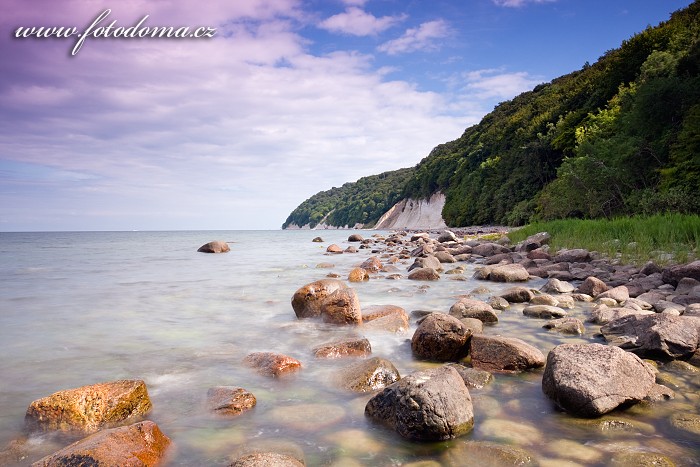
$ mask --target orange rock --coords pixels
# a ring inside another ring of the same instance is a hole
[[[229,252],[230,248],[226,241],[213,241],[203,245],[197,250],[198,252],[213,253],[222,253]]]
[[[348,281],[353,282],[361,282],[369,280],[369,276],[368,272],[364,269],[358,267],[351,270],[348,276]]]
[[[245,411],[249,410],[255,406],[257,401],[254,395],[248,391],[240,387],[224,386],[218,386],[209,389],[207,395],[207,404],[210,410],[215,413],[221,415],[238,415]]]
[[[244,362],[247,366],[255,369],[261,374],[266,376],[277,377],[300,370],[302,365],[300,361],[288,356],[271,352],[257,352],[252,353],[245,357]]]

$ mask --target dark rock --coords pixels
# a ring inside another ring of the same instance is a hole
[[[144,415],[150,411],[152,406],[145,383],[141,380],[121,380],[112,382],[101,383],[57,392],[49,396],[33,401],[29,406],[26,412],[25,420],[30,428],[35,429],[85,432],[90,433],[105,427]]]
[[[311,241],[317,243],[321,243],[325,241],[320,237],[316,237]]]
[[[499,296],[505,299],[511,303],[523,303],[528,302],[532,299],[534,295],[530,289],[526,287],[519,286],[517,287],[513,287],[508,289]]]
[[[209,410],[219,415],[238,415],[245,411],[249,410],[255,406],[257,401],[254,395],[243,388],[231,386],[218,386],[209,389],[207,393],[207,405]]]
[[[212,241],[201,246],[197,251],[207,253],[222,253],[229,252],[230,248],[228,244],[224,241]]]
[[[700,280],[700,260],[698,260],[688,264],[672,266],[663,270],[662,273],[662,279],[665,283],[673,285],[675,287],[681,279],[688,277],[698,280]]]
[[[653,262],[649,261],[641,268],[640,273],[647,276],[654,274],[660,273],[662,272],[662,268],[661,268]]]
[[[417,441],[435,441],[455,438],[470,432],[474,425],[471,397],[460,375],[455,369],[447,366],[413,373],[394,383],[370,399],[365,408],[365,415],[390,427],[407,439]]]
[[[436,270],[432,268],[419,268],[414,270],[408,275],[408,279],[413,280],[430,281],[439,280],[440,276]]]
[[[433,313],[425,317],[416,330],[412,338],[411,345],[413,354],[420,359],[435,361],[457,361],[466,356],[468,349],[467,343],[472,334],[458,318],[441,313]]]
[[[549,352],[542,382],[542,391],[562,409],[573,414],[585,417],[597,417],[624,405],[639,402],[645,398],[655,383],[654,372],[635,355],[615,347],[598,344],[560,344]]]
[[[344,251],[344,253],[357,253],[358,251],[358,249],[356,247],[352,246],[348,246]]]
[[[504,310],[510,307],[510,306],[509,302],[505,299],[501,297],[492,296],[487,299],[487,303],[495,310]]]
[[[446,230],[442,232],[438,238],[438,242],[442,243],[451,242],[457,242],[458,240],[456,236],[452,231]]]
[[[690,318],[661,314],[653,314],[644,316],[632,315],[620,318],[610,322],[601,328],[601,332],[607,341],[611,344],[634,353],[642,357],[667,359],[672,358],[690,357],[698,347],[698,329],[696,324],[690,322]]]
[[[512,253],[503,253],[487,257],[483,264],[489,265],[506,264],[511,264],[514,262],[512,257]]]
[[[490,372],[473,368],[457,363],[451,363],[446,366],[448,366],[455,369],[461,376],[468,389],[480,389],[493,381],[493,376]]]
[[[487,257],[503,253],[509,253],[510,249],[504,246],[500,245],[496,243],[482,243],[477,245],[472,248],[472,254]]]
[[[302,366],[300,361],[286,355],[269,352],[258,352],[247,355],[243,361],[245,365],[255,369],[259,373],[265,376],[277,377],[298,371]]]
[[[592,258],[589,251],[584,249],[572,249],[568,250],[560,250],[557,254],[553,259],[554,262],[559,263],[564,262],[568,263],[579,262],[590,262]]]
[[[578,288],[578,292],[586,294],[595,297],[600,294],[608,290],[609,288],[604,282],[596,277],[590,276],[581,283]]]
[[[357,325],[362,324],[362,318],[361,309],[358,296],[354,289],[348,288],[344,288],[335,291],[326,297],[321,306],[321,316],[323,321],[329,323],[343,325]]]
[[[355,233],[356,234],[351,234],[348,238],[348,242],[362,242],[364,239],[362,235]]]
[[[335,379],[336,385],[345,389],[355,392],[369,392],[384,388],[400,379],[400,374],[393,364],[388,360],[377,357],[373,357],[368,359],[356,362],[342,369],[336,374]]]
[[[344,283],[338,280],[330,279],[323,279],[305,285],[296,291],[292,298],[291,304],[298,318],[320,317],[321,313],[321,309],[323,304],[329,295],[336,291],[347,287]]]
[[[317,358],[321,358],[332,359],[346,357],[363,357],[371,354],[371,346],[368,339],[359,337],[357,338],[346,338],[323,344],[312,349],[313,354]]]
[[[681,279],[678,283],[676,287],[675,293],[679,295],[688,295],[695,287],[700,286],[700,281],[690,277],[686,277]]]
[[[478,369],[494,372],[505,372],[509,373],[522,371],[543,366],[545,362],[545,358],[541,351],[520,339],[497,336],[488,336],[481,334],[475,334],[470,341],[470,350],[472,366]]]
[[[157,425],[151,421],[143,421],[131,425],[102,430],[76,442],[32,464],[33,467],[61,467],[74,466],[78,467],[101,466],[154,466],[160,464],[168,447],[171,443],[170,439],[162,433]]]

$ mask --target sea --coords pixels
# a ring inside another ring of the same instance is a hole
[[[660,368],[660,380],[676,391],[676,398],[664,403],[642,404],[594,420],[578,419],[558,411],[541,391],[542,369],[516,374],[497,374],[487,387],[471,390],[475,416],[474,431],[458,439],[436,443],[414,443],[364,417],[364,407],[372,394],[353,393],[337,386],[335,376],[356,359],[315,359],[312,347],[359,332],[371,342],[372,355],[389,359],[402,375],[439,365],[414,359],[409,343],[417,321],[405,332],[370,331],[297,319],[290,303],[297,288],[335,272],[345,280],[350,270],[372,255],[384,254],[370,248],[338,255],[326,255],[326,246],[335,243],[346,249],[351,230],[283,231],[0,232],[0,451],[19,441],[27,453],[16,465],[28,465],[76,440],[56,433],[30,433],[25,430],[24,414],[32,401],[61,390],[121,379],[142,379],[146,384],[154,407],[148,415],[173,442],[164,466],[224,466],[253,449],[302,455],[308,466],[503,465],[506,451],[524,454],[539,465],[608,465],[615,459],[641,459],[639,455],[656,456],[678,465],[700,465],[700,435],[673,422],[682,414],[700,427],[700,376],[690,368]],[[458,298],[470,294],[483,299],[501,293],[510,285],[472,280],[477,264],[467,263],[464,275],[445,275],[437,282],[419,282],[406,279],[410,259],[395,264],[403,278],[389,281],[386,273],[373,274],[368,282],[349,284],[356,290],[362,306],[389,304],[402,307],[409,313],[416,310],[447,311]],[[546,352],[559,343],[602,342],[598,327],[587,323],[584,336],[566,336],[542,328],[543,320],[523,317],[521,305],[502,311],[497,325],[485,328],[486,333],[520,338]],[[205,406],[208,389],[216,386],[242,386],[258,398],[255,408],[231,418],[212,415]],[[285,378],[263,377],[241,363],[246,355],[257,351],[283,353],[302,361],[302,370]],[[228,241],[232,251],[224,254],[200,254],[196,249],[212,240]],[[389,232],[360,231],[366,239]],[[570,313],[585,319],[585,304]],[[538,278],[525,284],[536,289],[545,283]],[[319,235],[324,242],[311,242]]]

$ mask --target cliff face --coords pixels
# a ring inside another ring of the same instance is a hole
[[[378,229],[434,229],[445,228],[446,225],[442,217],[442,210],[445,204],[445,194],[438,192],[432,195],[428,200],[424,199],[418,200],[409,198],[400,201],[387,211],[379,220],[375,228]]]

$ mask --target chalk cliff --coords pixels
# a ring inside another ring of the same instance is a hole
[[[445,204],[445,194],[437,192],[428,199],[405,199],[398,202],[383,215],[379,220],[375,228],[378,229],[436,229],[445,228],[446,224],[442,217],[442,210]]]

